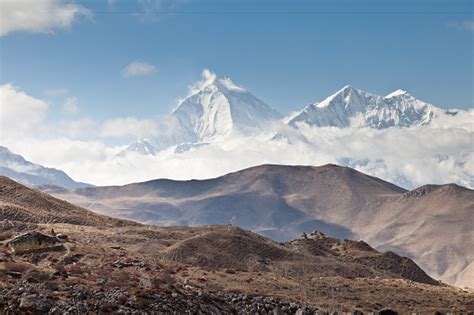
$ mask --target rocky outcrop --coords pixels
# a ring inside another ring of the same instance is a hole
[[[13,252],[18,254],[28,252],[34,251],[51,250],[61,250],[63,247],[61,243],[60,239],[55,236],[49,236],[36,231],[31,231],[17,236],[8,242],[7,245]]]

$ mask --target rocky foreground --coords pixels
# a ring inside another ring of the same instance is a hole
[[[299,239],[285,244],[279,244],[241,229],[225,226],[211,226],[199,228],[161,228],[146,226],[113,229],[62,224],[16,224],[10,221],[1,223],[4,246],[0,255],[0,308],[3,313],[43,313],[60,314],[115,313],[133,314],[152,313],[225,314],[239,313],[256,314],[327,314],[337,312],[388,314],[415,312],[427,313],[442,312],[468,313],[474,311],[474,294],[436,282],[410,261],[393,254],[386,255],[377,252],[364,243],[331,239],[319,233],[303,236]],[[20,232],[33,229],[48,235],[52,231],[69,236],[60,242],[61,250],[46,247],[36,250],[13,252],[8,243]],[[368,254],[354,256],[359,251],[368,251]]]
[[[195,314],[376,314],[447,313],[472,314],[474,310],[474,292],[446,285],[430,277],[411,260],[389,252],[378,252],[363,241],[340,240],[315,232],[284,243],[279,243],[251,232],[232,226],[214,225],[199,227],[158,227],[105,217],[18,184],[6,178],[0,179],[0,313],[13,314],[76,314],[95,313],[154,314],[158,313]]]

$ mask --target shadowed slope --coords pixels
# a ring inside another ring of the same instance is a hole
[[[70,203],[53,197],[48,194],[36,191],[18,183],[4,176],[0,176],[0,203],[1,219],[5,220],[18,221],[30,223],[66,223],[79,225],[102,226],[122,226],[137,223],[129,222],[100,215],[74,205]]]

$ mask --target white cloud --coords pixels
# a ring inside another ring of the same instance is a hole
[[[212,71],[210,69],[205,68],[202,72],[202,77],[205,82],[211,82],[216,79],[216,74]]]
[[[26,143],[21,149],[37,162],[63,169],[75,179],[101,185],[123,184],[159,178],[183,179],[216,177],[229,172],[264,163],[299,165],[320,165],[328,163],[346,164],[368,174],[408,187],[413,187],[429,183],[444,183],[455,182],[462,185],[473,187],[474,172],[473,131],[461,128],[441,128],[420,127],[407,129],[389,129],[381,131],[368,129],[309,128],[303,132],[311,142],[310,144],[292,140],[291,144],[284,140],[274,142],[268,141],[269,134],[263,134],[256,137],[229,137],[219,142],[187,151],[181,154],[176,154],[173,147],[154,156],[138,154],[131,152],[123,156],[116,156],[125,146],[108,146],[99,141],[79,141],[65,138],[51,139],[42,141],[23,139],[19,141],[12,141],[14,147]],[[50,150],[55,154],[44,154]],[[133,121],[123,118],[122,122]]]
[[[27,94],[18,87],[11,84],[0,85],[0,128],[1,134],[0,141],[9,138],[16,139],[20,137],[25,138],[39,137],[43,138],[60,137],[65,137],[77,139],[122,138],[127,138],[128,141],[143,137],[154,136],[168,131],[175,126],[170,119],[139,119],[132,117],[119,117],[110,119],[103,121],[99,121],[88,118],[80,117],[73,119],[61,120],[53,123],[46,120],[49,104],[45,101],[34,97]],[[69,114],[79,114],[79,109],[77,102],[77,97],[71,96],[66,98],[62,106],[62,112]],[[57,93],[55,89],[52,94],[57,95],[62,95],[62,89]]]
[[[130,137],[138,138],[155,135],[158,131],[158,124],[156,121],[149,119],[145,119],[141,120],[133,117],[120,117],[108,120],[107,120],[102,124],[100,133],[102,137],[109,137],[113,138]]]
[[[62,120],[57,123],[49,125],[49,134],[55,137],[67,137],[73,139],[98,139],[97,131],[100,127],[100,123],[91,119],[87,118],[78,118],[80,119],[68,120]]]
[[[156,67],[154,65],[138,61],[133,61],[124,68],[121,72],[122,76],[127,77],[142,76],[149,75],[155,72],[156,71]]]
[[[331,156],[340,163],[345,163],[362,171],[409,188],[429,183],[439,184],[453,182],[466,186],[474,187],[474,166],[472,162],[474,142],[474,131],[471,123],[464,128],[446,128],[446,124],[443,128],[436,127],[392,128],[386,130],[321,128],[304,130],[306,136],[319,152]],[[468,114],[474,118],[474,110]]]
[[[199,91],[205,86],[211,83],[216,79],[217,75],[211,70],[206,68],[202,70],[201,75],[201,80],[199,80],[188,88],[188,92],[187,96],[193,95]]]
[[[76,114],[79,112],[79,108],[77,104],[77,97],[73,96],[69,96],[65,101],[63,105],[63,111],[68,114]]]
[[[22,91],[17,87],[11,84],[6,84],[4,85],[0,85],[0,128],[2,136],[13,135],[20,136],[25,133],[33,131],[40,127],[40,123],[44,118],[48,109],[48,104],[44,101],[35,98]]]
[[[346,164],[361,171],[407,187],[414,187],[429,183],[444,183],[455,182],[462,185],[474,187],[474,154],[472,150],[473,132],[463,129],[418,128],[408,129],[390,129],[382,131],[376,131],[368,129],[354,130],[342,130],[335,128],[317,128],[304,131],[313,143],[294,142],[290,145],[287,141],[270,142],[266,135],[255,137],[229,137],[219,142],[187,151],[181,154],[176,154],[173,148],[160,152],[157,156],[139,154],[131,152],[124,156],[114,155],[119,151],[119,147],[104,147],[102,156],[84,161],[74,163],[65,159],[63,163],[54,165],[65,170],[75,178],[88,182],[103,185],[122,184],[159,178],[185,179],[214,177],[255,165],[267,163],[297,165],[320,165],[328,163]],[[96,149],[84,147],[84,150]]]
[[[61,29],[69,27],[79,16],[92,16],[91,11],[79,5],[73,3],[69,3],[62,0],[0,0],[0,36],[4,36],[12,32],[20,31],[40,33],[48,33],[52,32],[56,29]]]
[[[132,141],[143,138],[151,137],[168,136],[178,127],[178,123],[176,119],[170,116],[166,116],[158,119],[140,119],[133,117],[119,117],[106,120],[100,124],[100,137],[105,138],[116,138],[127,139]]]

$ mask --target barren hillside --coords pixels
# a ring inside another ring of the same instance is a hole
[[[35,230],[45,234],[60,233],[62,241],[53,248],[34,249],[34,242],[29,252],[15,253],[3,245],[0,250],[0,294],[4,297],[0,306],[2,312],[49,313],[58,314],[67,312],[88,313],[144,312],[149,313],[177,311],[181,312],[226,313],[246,312],[255,313],[283,312],[290,314],[314,314],[316,310],[345,312],[357,310],[365,312],[389,309],[403,313],[416,312],[474,311],[474,295],[467,291],[445,285],[434,280],[409,259],[390,252],[378,252],[362,241],[340,240],[328,237],[319,232],[304,234],[292,241],[281,243],[233,226],[213,225],[198,227],[162,227],[133,224],[88,214],[86,209],[74,208],[76,212],[70,212],[68,203],[62,203],[44,193],[38,193],[7,179],[3,179],[0,198],[14,209],[29,209],[29,204],[43,212],[45,206],[56,205],[55,211],[42,215],[52,219],[46,224],[39,224],[26,215],[14,217],[19,220],[0,225],[0,234],[5,245],[21,232]],[[92,219],[76,224],[64,214],[88,216]]]
[[[474,286],[473,278],[474,244],[474,191],[456,185],[424,186],[409,192],[392,184],[349,168],[329,164],[321,167],[268,165],[254,167],[213,179],[205,180],[177,181],[163,179],[121,186],[83,188],[73,192],[63,191],[55,194],[60,197],[103,214],[164,226],[175,225],[197,226],[207,224],[225,224],[229,222],[279,241],[285,241],[297,237],[303,232],[318,230],[337,238],[363,239],[376,248],[390,250],[412,258],[433,277],[458,286]],[[442,231],[453,231],[448,238]]]
[[[18,221],[30,223],[66,223],[78,225],[105,226],[122,226],[137,223],[111,218],[106,216],[100,215],[67,202],[53,197],[45,193],[29,188],[10,179],[8,177],[0,176],[0,211],[2,220]]]

